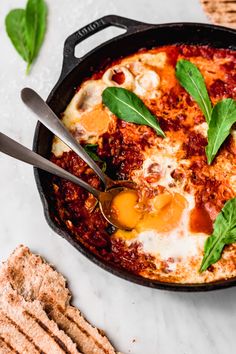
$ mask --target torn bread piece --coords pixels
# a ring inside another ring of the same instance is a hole
[[[9,283],[7,285],[0,284],[0,310],[1,314],[0,323],[0,333],[1,339],[5,341],[8,345],[12,347],[16,353],[28,353],[32,354],[37,353],[64,354],[77,354],[81,353],[76,349],[76,344],[72,342],[71,338],[66,335],[64,331],[60,330],[55,322],[49,319],[41,304],[38,300],[31,301],[27,301],[13,289]]]
[[[200,0],[201,3],[205,12],[212,22],[218,24],[228,27],[236,28],[236,2],[233,0]]]
[[[83,317],[78,309],[70,305],[71,295],[66,285],[66,281],[62,275],[56,271],[39,256],[31,253],[27,247],[23,246],[19,246],[9,258],[7,262],[3,263],[0,273],[0,284],[4,284],[10,283],[12,287],[27,301],[39,300],[47,314],[76,344],[79,350],[85,354],[115,354],[116,352],[108,340],[106,336],[101,333],[98,329],[90,325]]]

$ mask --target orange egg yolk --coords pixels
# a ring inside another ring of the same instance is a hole
[[[139,232],[146,230],[153,229],[159,232],[168,232],[177,227],[180,221],[183,212],[187,205],[187,201],[181,194],[177,193],[169,194],[171,193],[164,193],[157,196],[154,201],[154,205],[155,211],[150,213],[146,213],[143,218],[138,225],[137,228]]]
[[[130,204],[124,205],[119,204],[119,208],[124,208],[122,214],[124,218],[123,221],[127,222],[126,217],[130,217],[132,222],[129,223],[130,228],[134,229],[130,231],[118,230],[115,235],[123,239],[131,239],[137,236],[138,233],[149,230],[155,230],[158,232],[168,232],[172,230],[177,227],[181,219],[183,211],[187,206],[187,201],[184,196],[178,193],[164,193],[159,195],[154,199],[152,204],[154,209],[150,212],[147,211],[142,213],[137,211],[135,208],[135,204],[137,203],[137,199],[133,196],[131,198],[132,202],[132,206],[131,210],[135,210],[136,220],[130,212]],[[119,201],[122,197],[118,195],[117,198],[119,203]],[[129,198],[125,201],[129,204]]]
[[[138,208],[138,195],[136,191],[132,190],[124,190],[115,196],[112,202],[111,208],[112,216],[118,221],[120,225],[124,226],[126,228],[131,228],[129,229],[135,228],[142,215],[140,210]]]
[[[101,134],[107,131],[109,125],[110,119],[108,114],[105,110],[101,110],[100,106],[99,106],[88,112],[86,112],[82,114],[80,119],[80,123],[87,132],[98,133],[96,134]]]

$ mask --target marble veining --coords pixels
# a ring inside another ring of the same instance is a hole
[[[74,295],[73,301],[92,323],[105,330],[111,340],[118,349],[126,354],[227,354],[236,352],[236,307],[235,303],[236,287],[211,293],[188,294],[166,292],[144,288],[113,276],[93,264],[80,254],[69,244],[50,229],[45,221],[41,204],[34,181],[32,168],[0,154],[0,261],[4,260],[18,244],[23,243],[43,256],[64,274]],[[34,87],[45,99],[57,80],[61,69],[63,41],[66,37],[79,28],[104,15],[113,13],[152,23],[187,21],[208,22],[197,0],[98,0],[47,0],[49,8],[48,31],[40,55],[29,76],[25,76],[26,65],[15,52],[5,33],[4,24],[5,15],[12,8],[24,6],[26,0],[2,0],[0,15],[0,130],[28,146],[32,145],[33,134],[36,122],[34,117],[29,113],[20,100],[20,89],[25,86]],[[97,45],[103,40],[116,33],[115,28],[100,34],[81,45],[77,51],[78,55],[84,55],[88,49]]]

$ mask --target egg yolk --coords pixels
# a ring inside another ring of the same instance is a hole
[[[100,106],[99,106],[88,112],[83,113],[80,118],[79,122],[87,132],[91,132],[99,134],[101,134],[107,131],[109,125],[110,119],[108,114],[105,110],[101,110]]]
[[[115,218],[119,223],[119,224],[131,229],[135,227],[140,219],[141,217],[141,212],[138,208],[138,195],[136,191],[132,190],[124,190],[118,194],[114,197],[111,206],[111,210],[113,218]]]
[[[155,230],[158,232],[168,232],[172,230],[177,227],[181,219],[183,211],[187,206],[187,202],[184,196],[178,193],[164,193],[159,195],[154,199],[152,204],[154,209],[150,212],[146,212],[141,215],[140,211],[138,216],[135,220],[135,222],[128,224],[134,229],[130,231],[118,230],[115,234],[115,236],[126,240],[131,239],[136,237],[138,233],[149,230]],[[123,209],[124,221],[128,221],[125,219],[129,214],[132,222],[135,218],[129,212],[127,206],[122,206]],[[132,195],[133,209],[136,211],[134,207],[137,200]],[[119,202],[120,197],[118,194],[117,198]]]
[[[170,194],[168,193],[163,193],[155,198],[154,203],[154,207],[156,211],[146,214],[145,214],[143,218],[137,226],[138,231],[140,232],[145,230],[154,229],[159,232],[168,232],[177,227],[180,221],[183,212],[187,205],[187,201],[181,194],[177,193]]]

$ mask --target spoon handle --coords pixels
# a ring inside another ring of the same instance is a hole
[[[50,161],[38,154],[34,152],[10,138],[2,133],[0,133],[0,151],[12,157],[41,169],[55,175],[68,180],[76,184],[85,189],[90,193],[94,195],[98,200],[100,192],[84,181],[73,175]]]
[[[103,172],[99,167],[76,140],[72,135],[65,127],[61,121],[48,105],[33,89],[29,88],[24,88],[21,92],[21,97],[23,101],[37,116],[39,121],[58,137],[69,147],[81,157],[94,171],[102,181],[106,188],[112,183],[111,179],[103,173]]]

